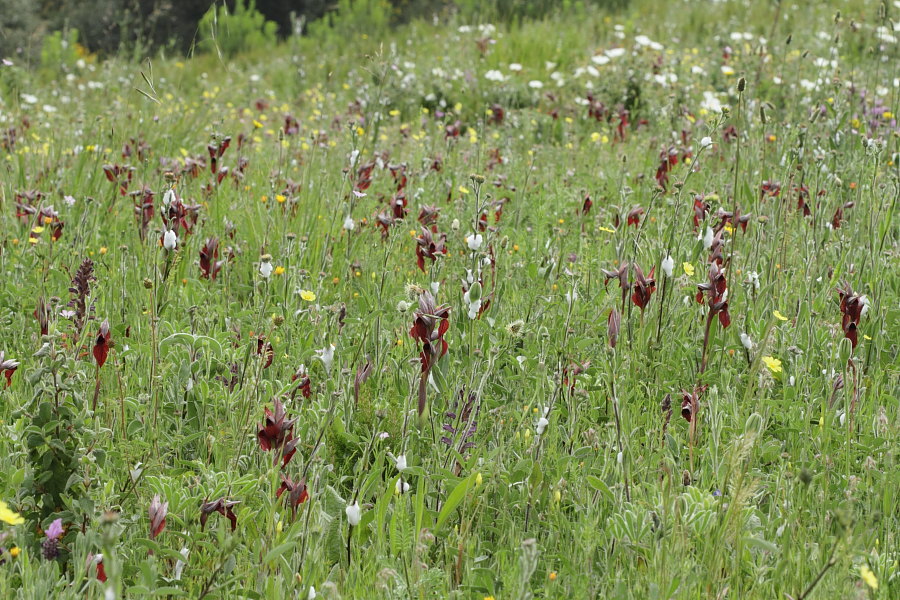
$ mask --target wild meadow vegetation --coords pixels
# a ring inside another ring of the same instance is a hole
[[[209,15],[194,55],[98,59],[61,33],[46,40],[39,65],[4,58],[0,71],[0,592],[4,598],[833,598],[900,598],[900,376],[900,234],[897,203],[900,192],[900,2],[633,1],[606,8],[565,2],[540,17],[487,22],[477,10],[394,26],[381,2],[340,2],[337,13],[280,42],[254,12]]]

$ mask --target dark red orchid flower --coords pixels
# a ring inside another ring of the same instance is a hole
[[[445,139],[458,138],[461,132],[461,121],[457,120],[451,124],[447,124],[445,127]]]
[[[167,230],[173,230],[180,236],[182,235],[181,230],[186,234],[191,234],[193,228],[197,223],[201,206],[198,204],[184,204],[183,199],[176,197],[165,206],[161,212],[161,216]]]
[[[853,207],[855,203],[851,201],[838,206],[835,212],[831,222],[831,226],[835,229],[840,228],[841,224],[844,219],[843,213],[845,209]]]
[[[200,250],[200,261],[201,277],[215,281],[217,275],[226,261],[224,260],[219,261],[219,240],[215,236],[207,239],[204,245]]]
[[[410,337],[423,346],[420,354],[421,370],[418,411],[420,415],[424,412],[426,396],[425,398],[427,380],[433,364],[448,351],[448,342],[443,338],[449,328],[449,321],[450,307],[446,305],[435,306],[435,300],[429,290],[423,290],[419,297],[419,308],[414,315],[414,322],[409,332]]]
[[[307,501],[309,497],[305,478],[301,478],[296,484],[288,475],[281,473],[281,477],[282,483],[276,493],[276,497],[280,498],[284,492],[288,492],[287,500],[292,512],[292,517],[296,517],[296,511],[299,505]]]
[[[486,169],[491,172],[495,167],[504,163],[504,160],[501,155],[499,148],[494,148],[488,151],[488,160],[486,164]]]
[[[257,355],[264,357],[265,361],[263,367],[265,369],[272,365],[274,354],[274,349],[271,343],[266,341],[265,336],[259,336],[257,339]]]
[[[292,375],[291,380],[293,382],[299,382],[292,392],[291,398],[293,399],[298,391],[300,391],[304,398],[308,399],[312,396],[311,381],[305,365],[301,364],[297,371]]]
[[[219,141],[218,143],[212,143],[208,144],[207,149],[210,159],[209,165],[211,174],[216,174],[217,170],[217,163],[219,158],[221,158],[229,147],[231,142],[231,137],[227,136]]]
[[[296,135],[299,131],[299,122],[293,115],[287,114],[284,119],[283,131],[285,135]]]
[[[150,526],[150,539],[154,539],[165,529],[166,523],[166,518],[168,510],[168,502],[162,502],[159,494],[155,494],[149,508]]]
[[[628,280],[629,263],[625,262],[618,269],[612,270],[601,269],[601,270],[605,277],[604,283],[605,289],[611,279],[617,279],[622,293],[622,301],[624,304],[627,293],[631,286],[630,282]]]
[[[674,146],[660,152],[660,160],[655,177],[659,186],[664,190],[667,190],[668,174],[678,163],[678,151]]]
[[[614,306],[610,311],[608,318],[608,338],[610,347],[615,348],[617,343],[621,322],[621,316],[617,309]]]
[[[104,320],[97,335],[93,349],[93,355],[98,366],[98,368],[102,368],[108,356],[110,348],[111,334],[108,320]]]
[[[401,191],[392,196],[390,202],[391,214],[393,218],[400,220],[405,219],[408,213],[408,201],[405,192]]]
[[[636,206],[630,210],[627,214],[626,221],[626,226],[634,225],[636,227],[640,224],[640,216],[644,213],[645,209],[639,206]]]
[[[619,141],[624,142],[626,137],[626,131],[630,124],[629,122],[630,112],[626,109],[623,108],[619,110],[618,117],[619,121],[616,128],[615,138]]]
[[[652,295],[656,288],[654,276],[655,270],[655,265],[647,277],[644,276],[643,272],[636,262],[633,266],[635,275],[634,290],[631,297],[633,303],[643,311],[649,303]]]
[[[681,391],[682,396],[681,415],[690,423],[692,423],[698,411],[700,396],[705,392],[709,385],[702,385],[694,388],[692,392],[688,392],[684,390]]]
[[[200,514],[201,532],[205,529],[206,522],[211,514],[216,512],[227,518],[231,524],[231,531],[234,532],[237,524],[237,517],[233,509],[236,506],[241,502],[237,501],[228,501],[223,497],[211,502],[206,500],[202,503],[200,508],[201,516]]]
[[[50,305],[48,306],[43,296],[39,296],[37,306],[33,314],[39,323],[41,335],[47,335],[49,331],[49,321],[51,313]]]
[[[397,164],[389,164],[388,169],[397,187],[397,192],[404,190],[408,182],[407,173],[408,167],[406,163],[401,163]]]
[[[703,195],[695,195],[693,207],[694,213],[693,219],[694,225],[694,230],[698,227],[700,222],[704,220],[710,209],[709,203],[705,202]]]
[[[106,583],[107,579],[103,562],[103,554],[91,554],[89,553],[86,558],[86,562],[85,565],[89,573],[92,566],[93,567],[96,579],[102,583]]]
[[[11,359],[5,359],[5,355],[3,351],[0,351],[0,372],[2,372],[6,379],[6,387],[11,386],[11,379],[19,364],[18,362]]]
[[[600,122],[608,122],[609,118],[609,112],[604,103],[594,97],[591,93],[587,95],[588,116]]]
[[[804,217],[808,217],[811,216],[811,210],[809,207],[808,202],[810,198],[809,188],[806,184],[798,185],[793,186],[797,196],[797,209],[802,212]]]
[[[585,193],[584,196],[582,206],[580,210],[576,209],[576,213],[582,216],[587,216],[593,206],[593,202],[589,194]]]
[[[419,223],[424,227],[428,227],[436,223],[439,217],[440,208],[433,205],[423,205],[420,210],[418,217]]]
[[[767,197],[774,198],[779,196],[781,192],[781,182],[770,180],[766,180],[761,184],[760,193],[760,199]]]
[[[710,319],[717,314],[723,328],[727,328],[730,324],[730,315],[728,311],[727,292],[727,282],[724,269],[720,268],[719,264],[713,261],[710,265],[708,273],[708,281],[697,285],[698,291],[696,295],[697,302],[702,304],[705,297],[710,309]]]
[[[370,356],[367,355],[365,363],[358,366],[354,380],[354,402],[358,404],[360,390],[362,385],[372,374],[374,367]]]
[[[260,447],[263,451],[279,450],[282,467],[286,466],[290,461],[295,453],[299,439],[293,436],[293,428],[297,419],[287,419],[286,411],[281,401],[277,397],[274,402],[274,413],[265,407],[265,421],[258,426],[257,436]],[[274,462],[279,462],[277,454]]]
[[[730,125],[722,130],[722,135],[723,139],[727,144],[737,139],[738,133],[734,125]]]
[[[118,185],[119,189],[120,195],[125,196],[132,179],[135,168],[128,165],[109,164],[105,164],[102,168],[108,181]]]
[[[589,360],[583,363],[574,362],[563,368],[563,385],[568,386],[570,393],[574,392],[577,376],[585,372],[591,364]]]
[[[721,208],[718,210],[716,216],[720,221],[715,228],[715,231],[721,231],[727,224],[731,224],[731,227],[740,226],[742,231],[746,233],[746,228],[752,214],[741,214],[740,207],[736,207],[736,212],[726,211]]]
[[[29,233],[29,239],[38,239],[40,230],[34,230],[38,227],[49,228],[51,237],[53,241],[57,241],[61,236],[65,223],[59,217],[59,215],[52,205],[44,206],[39,208],[23,202],[16,202],[16,216],[26,221],[33,219],[33,228]],[[39,192],[37,198],[43,197]]]
[[[419,303],[419,309],[415,314],[415,319],[409,333],[412,338],[423,345],[421,356],[422,372],[427,372],[432,365],[434,360],[443,356],[448,351],[448,344],[443,338],[449,327],[449,321],[450,307],[446,305],[435,307],[435,299],[427,289],[420,294]]]
[[[858,328],[860,320],[867,305],[867,300],[862,296],[854,292],[849,283],[845,282],[841,287],[836,289],[839,295],[840,301],[840,308],[842,315],[842,327],[846,338],[850,340],[853,350],[858,345]]]
[[[137,157],[139,162],[143,162],[149,153],[151,149],[150,145],[142,138],[137,138],[131,137],[129,141],[123,144],[122,155],[122,159],[127,159],[134,155]]]
[[[505,110],[500,104],[495,103],[490,106],[490,114],[488,118],[488,123],[490,124],[501,125],[505,118]]]
[[[363,192],[369,188],[372,182],[372,173],[376,165],[375,161],[371,161],[362,165],[361,165],[357,171],[357,180],[355,184],[355,189],[358,191]]]
[[[724,248],[723,230],[719,229],[713,238],[710,247],[710,255],[707,262],[718,264],[720,267],[724,260],[723,252]]]
[[[135,218],[138,224],[138,231],[141,241],[145,240],[148,227],[155,213],[154,200],[154,192],[147,186],[144,186],[139,190],[134,191],[129,194],[133,198]]]
[[[377,226],[381,228],[382,239],[386,239],[389,234],[390,227],[394,225],[394,219],[389,212],[384,211],[380,213],[376,216],[375,222]]]
[[[417,264],[421,271],[425,273],[425,259],[428,258],[434,263],[438,255],[444,255],[448,252],[445,246],[446,234],[442,233],[438,234],[437,227],[433,225],[430,229],[422,226],[422,233],[416,239],[417,247],[416,245]]]
[[[28,190],[26,191],[19,191],[15,193],[15,197],[16,217],[21,219],[23,223],[27,223],[31,220],[33,216],[37,214],[38,206],[42,204],[45,194],[38,190]]]

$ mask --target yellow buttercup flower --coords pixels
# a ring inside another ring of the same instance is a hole
[[[693,276],[695,272],[695,268],[694,267],[691,263],[685,262],[683,264],[683,269],[686,275],[691,276]]]
[[[300,295],[304,301],[311,302],[316,300],[316,296],[314,292],[307,290],[301,290]]]
[[[773,313],[776,318],[782,321],[786,321],[789,319],[777,310],[774,310]]]
[[[5,502],[0,501],[0,521],[1,521],[9,525],[19,525],[25,522],[23,517],[17,513],[11,510]]]
[[[768,369],[773,373],[778,373],[782,372],[782,363],[780,359],[769,356],[763,356],[762,360]]]
[[[864,582],[873,590],[877,590],[879,586],[877,578],[873,572],[869,569],[867,565],[862,565],[860,568],[860,575]]]
[[[283,275],[286,269],[282,266],[277,266],[274,271],[274,274],[277,276]]]

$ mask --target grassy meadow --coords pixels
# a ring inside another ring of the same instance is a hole
[[[387,27],[361,10],[265,48],[230,55],[213,40],[191,57],[98,58],[77,49],[28,68],[11,58],[0,67],[0,376],[0,598],[384,598],[887,599],[900,597],[900,214],[900,2],[634,1],[611,12],[572,3],[540,20],[489,24],[454,18]]]

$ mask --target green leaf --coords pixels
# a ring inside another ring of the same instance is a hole
[[[615,502],[615,497],[606,484],[599,478],[595,476],[590,475],[585,478],[592,488],[601,493],[601,494],[608,502],[613,503]]]
[[[297,543],[292,541],[288,541],[275,547],[266,554],[263,559],[263,563],[268,565],[284,554],[292,550],[296,547]]]
[[[465,498],[470,488],[474,483],[474,476],[470,475],[457,484],[457,485],[449,495],[446,501],[439,512],[435,529],[438,530],[443,526],[453,513],[461,504]]]

